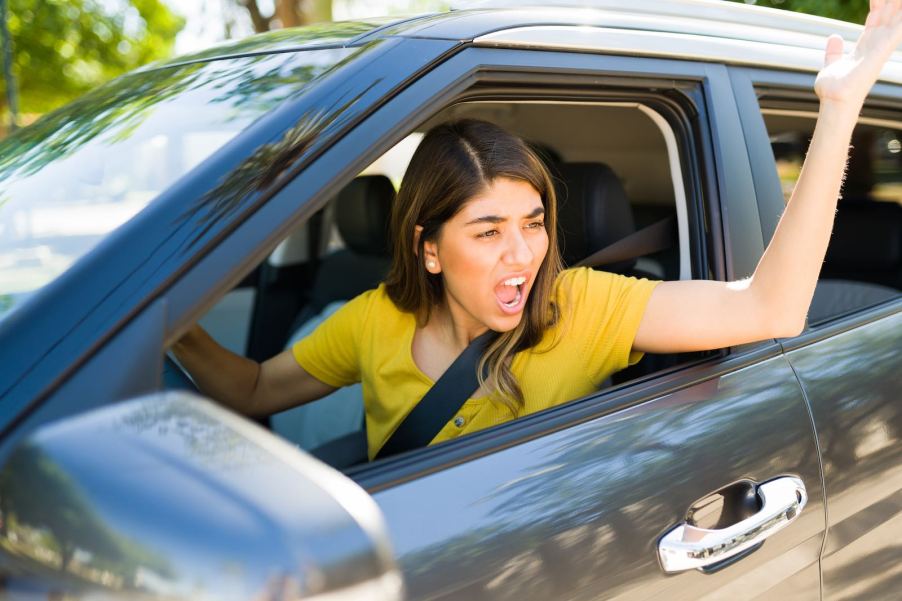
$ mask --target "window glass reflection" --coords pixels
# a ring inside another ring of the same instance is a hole
[[[0,319],[38,289],[51,281],[114,229],[131,218],[167,188],[268,111],[302,93],[308,83],[347,57],[354,49],[331,48],[269,55],[259,55],[202,63],[198,62],[127,74],[0,142]]]

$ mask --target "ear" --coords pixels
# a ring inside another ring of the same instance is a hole
[[[425,240],[423,246],[425,256],[418,259],[423,261],[425,269],[430,273],[437,274],[441,272],[441,266],[438,257],[438,253],[437,244],[431,240]],[[416,224],[414,232],[414,252],[417,256],[420,238],[423,230],[422,226]]]
[[[420,225],[415,225],[413,239],[413,251],[415,256],[419,255],[418,254],[418,250],[419,242],[422,232],[424,228]]]

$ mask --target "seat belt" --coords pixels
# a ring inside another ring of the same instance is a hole
[[[481,356],[498,334],[490,330],[473,340],[446,370],[408,415],[377,453],[374,459],[380,459],[410,450],[427,446],[455,415],[470,396],[478,389],[477,366]],[[668,217],[633,233],[583,259],[576,265],[591,267],[619,262],[670,248],[674,240],[674,217]]]
[[[497,336],[496,332],[490,330],[472,341],[461,353],[427,392],[377,453],[374,459],[379,459],[414,449],[427,446],[432,440],[454,416],[466,401],[478,388],[477,365],[485,350]]]
[[[576,266],[585,266],[592,267],[606,265],[636,258],[671,248],[675,241],[674,229],[675,221],[674,217],[670,216],[633,233],[599,250],[577,263]]]

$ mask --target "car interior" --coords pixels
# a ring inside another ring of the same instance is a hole
[[[650,225],[672,220],[673,236],[663,250],[597,267],[625,275],[663,280],[690,279],[693,274],[686,194],[673,130],[659,114],[640,103],[620,102],[466,101],[449,106],[426,121],[352,180],[322,209],[279,244],[270,256],[198,322],[228,349],[262,362],[308,334],[346,301],[380,283],[390,264],[389,211],[406,167],[421,137],[433,125],[450,119],[477,118],[492,121],[521,136],[542,156],[555,180],[559,206],[559,227],[564,260],[568,266]],[[812,323],[898,295],[900,271],[899,218],[885,219],[884,212],[902,210],[897,201],[857,200],[854,210],[842,210],[823,276],[831,282],[819,287]],[[317,401],[269,417],[269,429],[333,466],[342,469],[367,461],[362,393],[359,385],[340,390]],[[784,182],[804,152],[802,144],[814,121],[777,114],[764,115]],[[604,386],[615,386],[706,359],[717,352],[646,356],[638,364],[612,376]],[[191,386],[174,367],[168,366],[163,378],[167,387]]]

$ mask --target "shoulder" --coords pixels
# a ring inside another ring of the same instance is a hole
[[[561,270],[556,281],[559,288],[566,288],[575,286],[584,285],[593,279],[610,279],[618,277],[624,277],[608,272],[595,270],[589,267],[572,267]]]
[[[607,272],[594,270],[588,267],[575,267],[562,270],[556,281],[556,294],[558,302],[565,304],[576,302],[588,292],[606,289],[618,285],[618,279],[634,279]]]
[[[370,312],[377,316],[384,317],[403,313],[390,297],[387,291],[384,283],[380,283],[377,288],[365,292],[360,296],[365,298],[368,304]]]
[[[647,298],[659,282],[597,270],[586,267],[578,267],[563,270],[557,279],[556,300],[563,307],[569,307],[576,310],[589,309],[596,312],[600,309],[614,310],[626,301],[636,302]]]
[[[378,287],[365,291],[344,304],[338,312],[343,314],[345,318],[355,321],[361,326],[366,325],[367,327],[384,325],[388,323],[392,323],[398,319],[403,317],[404,313],[398,308],[388,295],[384,284],[380,283]]]

